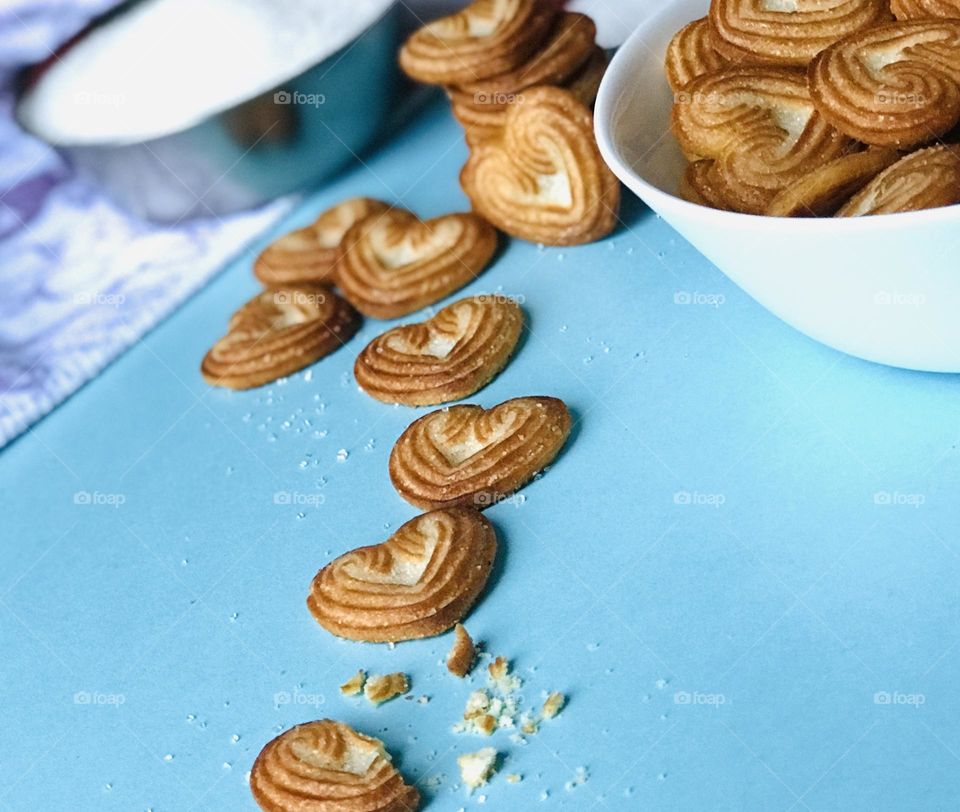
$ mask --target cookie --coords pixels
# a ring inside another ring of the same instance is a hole
[[[470,635],[462,624],[458,623],[455,626],[455,636],[454,643],[447,656],[446,665],[449,672],[460,678],[464,678],[471,671],[477,655],[476,647]]]
[[[960,20],[937,20],[900,22],[879,26],[846,37],[819,54],[809,66],[810,93],[821,114],[839,130],[867,144],[905,149],[932,141],[946,133],[960,121]]]
[[[721,195],[733,210],[759,214],[764,213],[776,194],[813,170],[853,149],[853,141],[836,130],[818,113],[808,92],[804,72],[798,69],[766,66],[730,67],[696,78],[677,94],[672,113],[672,128],[683,151],[716,161],[712,177]]]
[[[836,213],[839,218],[913,211],[940,207],[960,203],[960,146],[937,146],[917,151],[903,158],[878,175]]]
[[[377,400],[413,406],[438,404],[467,397],[485,386],[504,368],[520,337],[523,321],[522,311],[516,303],[506,297],[481,295],[462,299],[442,309],[435,315],[423,322],[396,327],[375,338],[360,354],[355,364],[355,377],[360,387]]]
[[[678,91],[695,78],[719,69],[728,61],[716,50],[715,35],[707,17],[692,22],[679,31],[673,38],[668,46],[665,62],[665,67],[668,83],[673,91]]]
[[[367,218],[350,228],[343,239],[337,274],[338,284],[344,295],[361,313],[379,319],[397,318],[434,303],[468,283],[482,271],[493,255],[497,242],[496,232],[485,220],[472,213],[451,214],[423,221],[407,210],[392,209],[379,216]]]
[[[561,85],[573,77],[594,53],[595,46],[596,26],[586,15],[571,12],[560,14],[544,45],[523,64],[509,72],[482,80],[470,82],[448,89],[455,115],[465,128],[499,129],[502,125],[509,102],[527,88],[539,85]]]
[[[528,60],[546,38],[556,15],[554,6],[541,0],[475,0],[460,11],[434,21],[414,32],[401,47],[399,58],[401,67],[412,78],[427,83],[453,85],[477,81],[513,70]]]
[[[264,812],[301,812],[329,810],[340,812],[414,812],[420,807],[420,796],[415,787],[406,784],[379,740],[359,733],[343,723],[325,719],[299,725],[284,732],[266,745],[257,758],[250,773],[249,784],[255,800]]]
[[[438,635],[454,626],[472,607],[486,584],[496,555],[497,541],[492,525],[475,510],[455,507],[423,514],[402,525],[386,542],[349,551],[324,567],[315,577],[307,601],[309,609],[319,624],[337,636],[366,642],[394,642]]]
[[[871,148],[863,151],[842,156],[816,169],[779,193],[773,200],[765,213],[770,216],[789,217],[831,217],[850,197],[861,189],[882,171],[899,159],[900,155],[895,149]]]
[[[715,34],[715,47],[729,62],[748,64],[756,63],[804,67],[817,54],[841,38],[891,19],[888,0],[795,0],[776,2],[769,0],[711,0],[709,18]]]
[[[353,308],[328,287],[320,285],[298,285],[260,293],[237,310],[230,320],[227,334],[208,351],[201,364],[202,375],[209,384],[234,389],[246,389],[263,385],[301,369],[331,353],[351,338],[359,328],[360,320]]]
[[[729,210],[730,206],[722,194],[716,172],[716,165],[714,160],[700,160],[689,164],[682,177],[678,191],[680,197],[690,202],[720,210]]]
[[[891,0],[890,7],[897,20],[904,20],[938,18],[960,18],[960,0]]]
[[[593,119],[591,111],[566,90],[545,85],[528,90],[509,107],[502,136],[482,142],[473,148],[460,176],[461,184],[477,212],[508,234],[535,242],[553,245],[572,245],[592,242],[611,232],[615,226],[620,196],[620,183],[602,160],[593,135]]]
[[[356,222],[372,214],[382,213],[390,207],[386,204],[370,198],[359,197],[347,200],[325,211],[312,224],[285,234],[273,242],[259,255],[254,264],[254,275],[268,287],[280,287],[291,284],[332,281],[339,252],[338,248],[345,233]]]
[[[390,478],[398,493],[411,504],[423,508],[438,508],[465,504],[480,508],[494,504],[520,488],[555,458],[566,441],[572,426],[570,414],[562,400],[549,397],[522,397],[506,401],[488,410],[476,405],[460,405],[431,412],[410,425],[399,438],[391,452],[389,464]]]

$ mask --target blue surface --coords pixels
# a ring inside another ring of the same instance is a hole
[[[4,528],[0,562],[1,810],[255,810],[244,778],[261,746],[281,728],[326,714],[382,737],[409,779],[422,781],[432,811],[477,806],[457,785],[456,754],[491,743],[510,756],[503,771],[524,774],[518,786],[496,777],[486,792],[489,809],[823,810],[952,809],[960,808],[958,466],[955,379],[882,368],[846,357],[806,340],[753,303],[635,200],[624,204],[624,227],[599,245],[547,250],[515,240],[467,293],[501,291],[524,296],[530,331],[507,371],[473,400],[488,406],[520,394],[564,397],[578,420],[572,443],[550,471],[523,491],[525,499],[489,510],[503,542],[497,575],[467,625],[494,652],[513,657],[531,702],[546,688],[569,693],[568,709],[521,748],[499,732],[492,742],[451,734],[469,689],[438,666],[450,637],[388,647],[338,642],[313,623],[303,603],[311,577],[333,554],[382,539],[415,513],[389,486],[386,463],[393,440],[420,411],[384,406],[358,392],[350,374],[355,355],[384,325],[370,320],[348,347],[287,382],[244,394],[211,389],[199,378],[198,362],[233,310],[257,289],[248,267],[257,245],[204,292],[0,457]],[[367,194],[403,202],[426,217],[466,207],[455,180],[466,150],[447,111],[435,107],[376,156],[308,202],[293,218],[298,224],[347,195]],[[397,700],[378,709],[338,695],[336,686],[359,667],[407,671],[428,704]],[[277,492],[323,495],[323,505],[276,505]],[[589,781],[569,791],[564,786],[582,764]],[[93,501],[123,504],[74,504],[84,490]]]

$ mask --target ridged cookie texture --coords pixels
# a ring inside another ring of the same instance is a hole
[[[818,53],[842,37],[891,19],[888,0],[792,0],[788,2],[772,2],[768,0],[712,0],[709,17],[716,35],[716,47],[730,62],[771,64],[804,67]]]
[[[274,241],[259,255],[254,264],[254,273],[259,280],[269,287],[280,287],[291,284],[333,281],[341,239],[352,225],[368,216],[386,211],[390,206],[380,201],[363,197],[358,197],[344,201],[322,213],[312,224],[285,234]]]
[[[393,328],[371,341],[358,357],[355,364],[355,377],[360,387],[377,400],[413,406],[438,404],[467,397],[485,386],[501,371],[508,361],[520,337],[523,321],[522,311],[514,301],[502,296],[480,295],[459,300],[441,310],[426,321]]]
[[[410,212],[402,209],[393,209],[383,214],[368,218],[354,225],[344,236],[337,274],[338,284],[345,297],[363,314],[380,319],[397,318],[434,303],[468,283],[482,271],[493,255],[497,242],[496,232],[488,222],[473,213],[455,213],[423,221]]]
[[[942,145],[916,151],[903,158],[878,175],[856,195],[836,215],[846,217],[886,214],[935,208],[960,203],[960,147]]]
[[[414,812],[420,807],[420,796],[415,787],[406,784],[379,740],[361,734],[341,722],[325,719],[299,725],[279,735],[265,746],[254,763],[249,781],[254,799],[264,812]]]
[[[365,642],[396,642],[441,634],[462,619],[477,600],[489,577],[496,556],[497,540],[492,525],[474,509],[460,507],[430,511],[402,525],[386,542],[353,550],[341,556],[323,568],[314,579],[307,601],[309,609],[319,624],[337,636]]]
[[[555,458],[564,444],[573,425],[569,411],[561,400],[550,397],[522,397],[506,401],[490,409],[474,405],[460,405],[431,412],[413,423],[400,436],[391,452],[389,464],[390,478],[398,493],[411,504],[426,509],[465,505],[481,508],[494,504],[520,488]]]
[[[335,351],[353,336],[359,327],[359,317],[351,306],[325,285],[299,285],[261,292],[235,312],[229,322],[227,334],[208,351],[201,364],[202,375],[209,384],[234,389],[246,389],[259,386],[290,374]]]
[[[891,0],[891,9],[895,17],[899,20],[922,19],[939,17],[944,18],[960,18],[960,0]]]
[[[502,136],[481,142],[472,148],[468,161],[461,173],[461,184],[477,212],[508,234],[535,242],[554,245],[575,245],[594,241],[611,232],[616,224],[620,195],[619,182],[603,161],[594,139],[592,113],[571,92],[557,87],[539,86],[526,91],[509,106]]]
[[[804,73],[798,69],[763,66],[725,68],[693,79],[677,96],[672,113],[672,128],[684,152],[716,161],[710,176],[718,192],[733,210],[762,214],[780,190],[792,184],[814,169],[853,149],[853,141],[836,130],[818,113],[808,92]]]
[[[678,91],[695,78],[723,67],[727,61],[716,48],[716,36],[708,19],[702,18],[688,24],[675,35],[668,46],[665,65],[668,82],[672,90]]]
[[[933,19],[894,23],[878,26],[846,37],[820,53],[809,66],[808,78],[812,99],[823,116],[841,131],[868,144],[904,149],[933,141],[951,130],[960,120],[960,20]]]
[[[434,21],[414,32],[402,46],[399,58],[401,67],[411,77],[422,82],[451,85],[480,80],[510,71],[524,63],[546,38],[556,14],[553,4],[544,0],[475,0],[460,11]]]

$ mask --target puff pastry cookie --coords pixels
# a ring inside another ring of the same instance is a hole
[[[419,808],[420,796],[415,787],[406,784],[379,740],[361,734],[341,722],[325,719],[299,725],[281,734],[266,745],[255,761],[250,776],[250,787],[256,802],[264,812],[324,812],[328,810],[340,812],[413,812]]]
[[[437,635],[454,626],[472,607],[486,584],[496,555],[497,541],[492,525],[474,509],[453,507],[424,514],[404,524],[385,542],[351,551],[325,566],[314,579],[307,604],[318,623],[333,634],[353,640],[372,642],[395,642]]]
[[[562,447],[572,427],[570,415],[563,401],[550,397],[523,397],[506,401],[488,410],[475,405],[461,405],[435,411],[417,420],[404,431],[390,453],[389,472],[393,485],[404,499],[420,508],[437,508],[458,505],[488,506],[517,490],[554,459]]]
[[[680,197],[690,202],[720,210],[730,210],[729,206],[721,191],[721,184],[717,176],[716,162],[712,160],[699,160],[689,164],[682,177],[678,193]]]
[[[709,17],[716,35],[716,47],[731,62],[761,63],[804,67],[818,53],[844,36],[892,19],[887,0],[743,0],[711,0]]]
[[[475,210],[499,228],[512,235],[535,242],[553,245],[575,245],[597,240],[612,231],[616,223],[620,194],[619,182],[602,160],[593,135],[593,120],[590,111],[569,92],[556,87],[540,86],[524,92],[523,99],[509,105],[502,137],[482,142],[475,147],[461,173],[461,185],[471,200]]]
[[[337,274],[338,284],[346,297],[361,313],[375,318],[390,319],[406,315],[443,298],[469,282],[483,270],[494,253],[497,241],[496,232],[483,218],[471,213],[457,213],[422,221],[408,210],[392,209],[382,215],[368,218],[354,225],[344,236]]]
[[[202,375],[209,384],[234,389],[245,389],[259,386],[290,374],[331,353],[352,337],[359,327],[359,319],[353,308],[329,288],[321,285],[299,285],[260,293],[237,310],[230,320],[227,334],[208,351],[201,364]]]
[[[355,364],[355,377],[360,387],[377,400],[414,406],[433,405],[466,397],[481,389],[495,377],[506,364],[521,334],[523,316],[519,305],[504,297],[474,296],[457,301],[423,322],[396,327],[376,338],[361,352]]]
[[[928,209],[960,203],[960,146],[937,146],[917,151],[903,158],[880,174],[839,210],[836,216],[847,217],[893,213]]]
[[[524,63],[541,44],[548,33],[556,12],[552,4],[539,0],[475,0],[461,11],[430,23],[412,34],[400,50],[400,66],[411,77],[422,82],[451,85],[480,80],[510,71]]]
[[[836,130],[817,112],[808,92],[804,73],[796,69],[764,66],[726,68],[694,79],[678,95],[672,114],[672,127],[684,152],[717,161],[711,177],[716,183],[720,195],[734,210],[759,214],[764,212],[779,191],[797,181],[809,172],[852,149],[853,141]]]
[[[921,19],[938,17],[945,18],[960,18],[960,0],[891,0],[891,9],[895,17],[899,20]]]
[[[708,19],[704,18],[692,22],[679,31],[673,38],[668,46],[665,64],[667,79],[672,90],[677,91],[695,78],[719,69],[725,65],[727,60],[717,50],[715,40],[716,36]]]
[[[344,234],[353,224],[370,215],[385,212],[389,207],[385,203],[369,198],[360,197],[347,200],[325,211],[312,224],[285,234],[273,242],[259,255],[254,264],[254,275],[269,288],[305,282],[324,282],[332,279],[339,252],[338,248]]]
[[[818,55],[809,66],[809,82],[811,95],[821,113],[838,129],[868,144],[905,148],[929,142],[946,133],[960,121],[960,20],[939,19],[892,23],[868,29],[839,41]]]

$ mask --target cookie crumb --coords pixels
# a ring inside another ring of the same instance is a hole
[[[366,698],[371,702],[378,705],[405,693],[409,692],[409,681],[407,675],[401,672],[391,673],[392,674],[370,676],[366,681],[363,691]]]
[[[505,776],[505,780],[509,783],[514,784],[518,783],[522,780],[522,776],[520,774],[512,773]]]
[[[497,751],[491,747],[486,747],[475,752],[462,754],[457,759],[462,781],[471,791],[486,783],[493,773],[497,757]]]
[[[366,678],[366,674],[364,670],[360,669],[356,674],[341,685],[340,690],[341,694],[345,696],[352,696],[360,694],[362,692]]]
[[[464,678],[472,669],[476,656],[476,648],[470,635],[462,624],[457,623],[455,627],[455,639],[446,661],[447,668],[451,673],[460,678]]]
[[[542,715],[544,719],[552,719],[556,717],[563,708],[566,702],[566,698],[561,692],[551,692],[544,703],[542,711]]]

